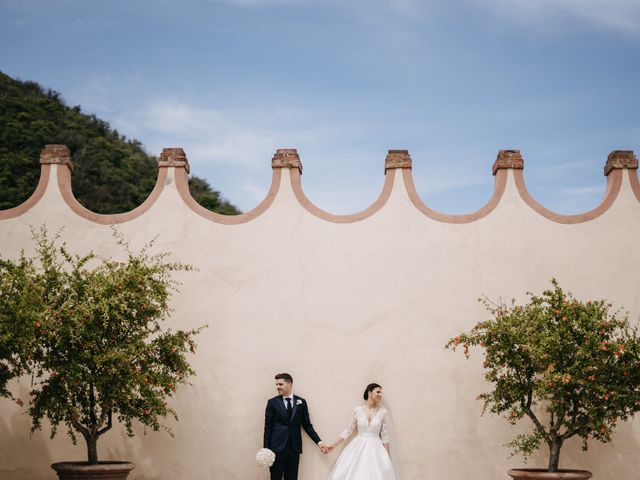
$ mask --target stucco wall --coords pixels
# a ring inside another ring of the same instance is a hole
[[[199,271],[179,274],[184,286],[174,300],[175,312],[169,324],[183,328],[209,324],[198,340],[193,385],[179,391],[173,403],[181,422],[168,422],[176,437],[152,432],[129,439],[119,426],[99,441],[101,459],[127,459],[137,464],[131,479],[267,479],[252,460],[261,443],[265,402],[275,394],[273,374],[286,370],[294,376],[294,392],[308,400],[313,422],[322,439],[333,440],[345,425],[367,382],[381,383],[401,441],[399,446],[414,479],[506,479],[505,469],[523,464],[520,458],[509,459],[504,443],[516,433],[503,419],[480,415],[481,405],[474,399],[483,389],[479,354],[468,360],[442,348],[447,339],[486,316],[478,297],[525,299],[524,292],[546,289],[552,275],[580,298],[606,298],[629,311],[634,320],[640,312],[639,282],[640,190],[633,153],[610,155],[606,197],[596,210],[575,216],[557,216],[535,202],[525,189],[521,158],[517,152],[501,152],[495,164],[495,193],[486,205],[473,215],[447,216],[432,211],[420,201],[411,178],[411,161],[404,151],[390,151],[380,197],[365,213],[338,217],[321,211],[307,200],[300,185],[302,167],[294,150],[279,151],[273,159],[273,183],[263,203],[245,215],[227,218],[205,211],[188,196],[187,161],[179,149],[166,150],[160,163],[158,186],[144,205],[126,215],[104,216],[85,211],[72,196],[65,150],[49,149],[43,157],[41,185],[25,205],[0,213],[1,256],[16,257],[21,248],[31,249],[29,226],[47,225],[51,232],[64,227],[63,235],[72,249],[112,255],[111,223],[138,247],[158,235],[157,250],[173,252],[173,258],[196,265]],[[85,458],[84,445],[73,446],[63,434],[51,441],[46,430],[29,436],[29,418],[13,403],[0,399],[0,479],[53,479],[50,462]],[[633,479],[639,470],[640,427],[636,421],[619,426],[612,445],[593,444],[589,452],[582,452],[578,441],[570,441],[562,451],[561,466],[591,469],[598,479]],[[306,480],[325,479],[337,453],[324,457],[305,435],[300,477]],[[546,450],[528,463],[545,466]],[[25,393],[29,382],[25,380],[15,391]]]

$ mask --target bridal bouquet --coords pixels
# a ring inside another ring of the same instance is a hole
[[[257,452],[256,457],[256,462],[259,466],[266,467],[271,467],[275,461],[275,456],[274,452],[266,448],[262,448]]]

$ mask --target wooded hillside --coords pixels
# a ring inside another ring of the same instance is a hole
[[[37,185],[40,171],[39,154],[45,144],[65,144],[70,148],[74,167],[72,178],[72,185],[75,197],[87,208],[98,213],[119,213],[131,210],[142,203],[154,187],[157,175],[157,159],[147,154],[139,141],[127,138],[95,115],[82,114],[80,106],[68,107],[56,91],[45,89],[35,82],[15,80],[0,71],[0,209],[6,209],[19,205],[31,195]],[[223,214],[239,214],[239,210],[225,199],[202,178],[191,177],[189,182],[192,195],[205,208]]]

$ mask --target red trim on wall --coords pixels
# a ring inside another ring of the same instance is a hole
[[[509,171],[513,173],[515,185],[520,196],[527,205],[539,214],[555,223],[568,224],[582,223],[600,217],[612,206],[620,191],[623,179],[623,172],[627,170],[631,188],[636,198],[640,203],[640,183],[636,169],[613,169],[607,176],[607,185],[605,194],[600,204],[595,208],[585,213],[573,215],[558,214],[544,207],[531,196],[526,186],[522,169],[500,169],[496,171],[493,195],[485,205],[474,213],[455,215],[442,214],[427,207],[421,199],[416,189],[410,168],[402,168],[402,177],[408,195],[413,205],[428,217],[437,221],[456,224],[470,223],[486,216],[494,210],[502,198],[506,188]],[[81,217],[99,224],[117,224],[131,221],[149,210],[163,191],[168,175],[167,168],[159,168],[156,183],[152,191],[142,204],[129,212],[108,215],[95,213],[82,206],[73,195],[70,168],[66,165],[56,164],[58,186],[65,203],[77,214]],[[199,215],[216,223],[231,225],[241,224],[251,221],[266,211],[272,204],[279,190],[282,174],[282,168],[273,168],[272,181],[267,195],[259,205],[249,212],[238,215],[223,215],[209,211],[196,202],[189,192],[188,173],[184,168],[175,168],[176,187],[182,199],[190,209]],[[385,174],[385,180],[381,193],[372,205],[357,214],[337,215],[326,212],[313,204],[306,196],[302,188],[300,171],[296,168],[289,168],[291,186],[296,198],[303,208],[318,218],[335,223],[352,223],[368,218],[380,210],[387,202],[393,189],[396,169],[389,169]],[[28,211],[43,197],[48,185],[53,165],[43,163],[38,184],[32,195],[24,202],[16,207],[0,211],[0,220],[18,217]]]
[[[41,164],[39,181],[33,193],[26,201],[15,207],[5,210],[0,210],[0,220],[14,218],[23,214],[33,207],[43,196],[47,188],[51,170],[51,164]]]
[[[517,189],[522,199],[535,211],[546,218],[557,223],[566,224],[571,224],[582,223],[597,218],[606,212],[614,202],[621,188],[622,182],[622,169],[613,169],[607,177],[607,187],[602,201],[599,206],[585,213],[573,215],[564,215],[556,213],[546,208],[539,203],[531,196],[526,187],[522,170],[514,170],[513,172]]]
[[[107,225],[124,223],[132,220],[138,217],[150,209],[162,192],[167,176],[167,172],[165,168],[159,169],[156,183],[152,191],[142,204],[128,212],[116,214],[100,214],[91,211],[78,202],[73,193],[72,189],[70,169],[65,165],[58,165],[57,170],[57,179],[60,192],[66,204],[77,214],[83,218],[99,224]]]
[[[385,174],[385,181],[381,193],[371,206],[360,212],[354,214],[340,215],[331,214],[314,205],[306,196],[302,188],[301,181],[301,175],[299,169],[289,168],[291,185],[296,198],[303,208],[315,216],[324,220],[335,223],[351,223],[363,220],[371,216],[382,208],[390,197],[393,188],[396,169],[389,169]]]
[[[251,221],[266,211],[273,202],[278,192],[281,180],[281,169],[277,168],[271,169],[273,170],[271,186],[264,200],[256,207],[250,211],[239,215],[223,215],[208,210],[195,201],[191,195],[188,184],[188,172],[183,168],[175,168],[176,186],[181,197],[187,206],[193,211],[202,217],[217,223],[231,225],[242,224]]]
[[[627,169],[631,188],[637,200],[640,202],[640,183],[638,177],[637,169]]]
[[[413,179],[412,172],[404,168],[403,173],[404,184],[410,199],[414,206],[423,213],[430,218],[441,222],[457,224],[469,223],[480,219],[486,216],[496,208],[500,201],[506,188],[508,169],[498,169],[495,174],[494,189],[493,195],[485,205],[475,212],[469,214],[453,215],[440,213],[431,209],[424,204],[417,191]]]

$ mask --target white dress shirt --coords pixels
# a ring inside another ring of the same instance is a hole
[[[285,396],[283,394],[282,399],[284,403],[285,409],[286,410],[288,406],[287,403],[286,399],[289,398],[291,399],[291,407],[293,410],[294,401],[294,397],[293,393],[289,394],[291,395]]]

